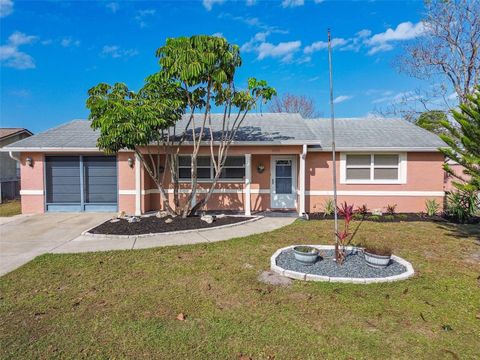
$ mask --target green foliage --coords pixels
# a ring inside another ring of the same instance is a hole
[[[363,204],[363,205],[357,207],[357,209],[355,211],[356,213],[364,216],[367,215],[369,210],[368,209],[367,204]]]
[[[353,214],[353,219],[358,221],[364,219],[364,215],[363,215],[360,213],[357,213]]]
[[[399,214],[398,213],[397,218],[401,220],[405,220],[409,217],[405,214]]]
[[[448,163],[444,164],[444,169],[451,175],[459,180],[453,183],[456,188],[462,191],[472,192],[476,192],[480,191],[480,85],[477,85],[475,94],[467,96],[468,101],[460,105],[460,111],[452,110],[454,124],[446,120],[440,122],[448,133],[439,136],[450,147],[439,149],[448,158],[463,166],[463,176],[455,173]]]
[[[478,198],[475,192],[462,191],[458,191],[449,194],[447,198],[447,207],[446,212],[449,217],[453,218],[456,222],[464,223],[468,221],[471,217],[475,215],[478,210]]]
[[[147,84],[137,93],[131,91],[124,83],[117,83],[112,86],[104,83],[99,84],[88,91],[89,97],[86,104],[90,111],[89,118],[92,122],[92,128],[100,130],[97,146],[108,153],[114,153],[122,149],[134,150],[140,146],[145,146],[152,142],[161,140],[162,135],[161,131],[170,127],[182,116],[186,102],[176,84],[166,83]]]
[[[372,221],[376,221],[380,220],[381,217],[378,215],[372,215],[367,218]]]
[[[447,115],[442,111],[435,110],[431,111],[423,112],[416,121],[415,123],[419,126],[438,135],[446,132],[441,122],[447,120]]]
[[[395,215],[396,211],[397,204],[388,204],[386,207],[386,213],[390,215]]]
[[[335,210],[335,206],[333,200],[331,199],[327,199],[324,203],[324,216],[329,216],[333,215]]]
[[[394,215],[386,215],[383,217],[385,220],[392,221],[396,218],[395,217]]]
[[[435,199],[427,199],[425,203],[425,209],[426,214],[430,217],[437,215],[440,209],[440,206]]]

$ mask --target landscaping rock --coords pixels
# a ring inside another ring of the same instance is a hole
[[[288,286],[292,284],[293,280],[289,278],[279,275],[271,271],[264,271],[258,276],[258,281],[271,285],[278,286]]]
[[[115,218],[111,220],[110,219],[110,223],[115,223],[120,222],[120,219],[116,218]]]
[[[171,218],[167,218],[165,221],[166,224],[172,223],[173,221],[173,219]]]
[[[216,215],[216,219],[221,219],[226,217],[226,214],[218,214],[220,215]]]
[[[208,224],[212,224],[214,220],[214,217],[211,215],[203,215],[200,219]]]
[[[159,211],[156,213],[156,217],[159,218],[164,218],[168,216],[168,212],[166,211]]]
[[[125,211],[121,211],[119,212],[117,217],[120,218],[125,218],[126,214]]]
[[[132,216],[134,217],[129,217],[127,221],[130,223],[133,223],[140,222],[140,218],[138,217]]]

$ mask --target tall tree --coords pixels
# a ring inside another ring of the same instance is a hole
[[[475,85],[479,83],[480,75],[480,56],[479,52],[480,40],[480,0],[427,0],[425,4],[426,10],[423,21],[424,31],[423,36],[419,37],[414,41],[406,46],[404,55],[400,58],[399,65],[400,70],[420,79],[428,79],[448,84],[450,89],[454,90],[460,103],[466,102],[468,95],[473,93]]]
[[[157,50],[160,67],[158,72],[147,77],[145,86],[137,93],[130,90],[123,84],[100,84],[90,89],[87,104],[93,129],[100,129],[99,147],[108,152],[116,152],[124,148],[134,150],[141,160],[142,164],[155,183],[160,192],[165,210],[186,217],[204,206],[208,201],[222,173],[230,146],[249,111],[261,101],[265,102],[271,99],[276,93],[265,81],[250,78],[246,89],[240,90],[234,84],[235,71],[242,64],[238,46],[230,44],[223,38],[212,36],[199,35],[190,37],[168,38],[166,44]],[[205,196],[196,202],[198,180],[197,167],[199,151],[202,146],[209,148],[211,160],[214,168],[214,178]],[[191,189],[183,203],[180,198],[179,189],[178,160],[181,149],[187,142],[193,146],[191,157]],[[169,202],[166,192],[165,172],[161,169],[170,169],[173,186],[173,203]],[[224,110],[219,124],[212,123],[211,110],[213,105]],[[181,115],[186,116],[186,121],[180,123]],[[159,162],[165,157],[164,166]]]
[[[442,124],[442,121],[448,120],[446,113],[442,111],[436,110],[428,111],[421,113],[417,120],[416,119],[415,124],[421,127],[438,135],[445,133],[446,131]]]
[[[467,95],[466,101],[460,105],[460,111],[452,110],[454,124],[446,119],[440,122],[449,133],[440,135],[440,136],[449,147],[440,149],[448,158],[463,166],[463,174],[456,174],[447,162],[443,168],[451,175],[458,180],[454,184],[459,190],[470,192],[480,192],[480,86],[476,86],[473,95]]]
[[[269,109],[271,112],[278,113],[282,112],[291,113],[298,113],[304,118],[313,118],[319,116],[318,112],[316,108],[315,101],[311,98],[306,96],[296,95],[286,93],[281,97],[274,97],[270,105]]]

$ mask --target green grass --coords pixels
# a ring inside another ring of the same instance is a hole
[[[20,200],[15,200],[11,201],[8,201],[1,204],[0,205],[0,217],[8,217],[16,215],[21,214],[21,204]]]
[[[224,242],[143,250],[64,255],[44,255],[0,279],[0,358],[88,358],[235,359],[243,355],[258,359],[384,359],[469,359],[478,358],[480,346],[480,246],[480,226],[458,226],[429,223],[362,223],[353,241],[390,245],[395,253],[411,261],[416,271],[415,277],[403,282],[367,285],[297,282],[285,289],[257,282],[258,274],[269,267],[269,258],[276,249],[294,243],[330,243],[332,221],[297,222],[274,232]],[[186,321],[175,320],[179,313],[186,313]],[[452,331],[443,330],[447,324]]]

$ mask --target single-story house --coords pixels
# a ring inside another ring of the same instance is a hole
[[[299,114],[276,113],[253,113],[247,115],[230,148],[225,170],[207,206],[207,210],[232,210],[247,213],[272,210],[294,210],[300,213],[322,211],[324,202],[333,197],[330,119],[304,119]],[[106,156],[95,146],[99,133],[91,129],[89,120],[76,120],[9,145],[3,150],[20,159],[22,208],[23,213],[41,213],[51,211],[124,211],[131,214],[140,214],[161,208],[160,194],[133,152],[125,150],[113,156]],[[339,201],[346,201],[358,206],[366,204],[369,209],[385,209],[387,205],[396,204],[398,212],[419,212],[425,210],[426,199],[435,199],[441,205],[444,197],[444,172],[441,168],[445,158],[437,149],[445,145],[437,136],[404,120],[380,118],[336,118],[337,184]],[[199,196],[207,190],[214,173],[209,158],[209,147],[207,143],[200,153],[205,156],[199,159]],[[191,145],[187,142],[182,148],[179,169],[183,192],[189,189]],[[221,115],[212,115],[213,124],[218,123]]]
[[[0,204],[3,199],[14,199],[19,195],[20,181],[20,171],[19,163],[10,157],[8,153],[0,152]],[[0,128],[0,148],[8,145],[30,136],[33,134],[29,130],[22,128]]]

